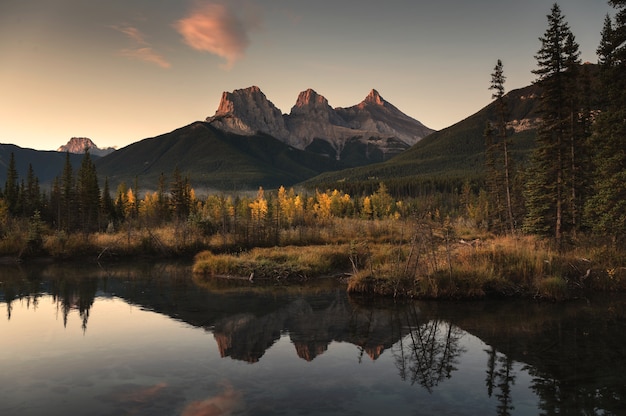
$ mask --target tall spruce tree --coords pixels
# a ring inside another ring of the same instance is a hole
[[[489,89],[494,91],[491,98],[495,100],[495,122],[488,125],[486,135],[486,157],[487,183],[491,215],[491,221],[501,232],[514,231],[514,223],[512,201],[512,163],[509,151],[510,145],[507,132],[508,108],[506,101],[504,84],[506,80],[503,69],[502,61],[498,60],[491,77],[491,83]]]
[[[573,84],[571,80],[572,74],[567,73],[571,63],[578,59],[578,46],[559,6],[555,2],[548,17],[548,28],[543,37],[540,37],[541,47],[536,56],[538,68],[532,72],[538,76],[537,82],[542,86],[541,111],[542,122],[537,133],[535,149],[532,156],[527,178],[525,194],[527,212],[524,225],[524,231],[545,236],[553,236],[560,245],[564,231],[571,227],[571,219],[567,219],[566,212],[570,196],[568,173],[571,150],[570,145],[570,122],[572,111],[567,101]]]
[[[614,243],[622,242],[626,237],[626,0],[612,0],[608,2],[617,10],[613,21],[607,15],[602,33],[602,38],[598,50],[602,88],[602,98],[601,111],[596,120],[590,142],[594,152],[593,160],[594,174],[593,196],[589,199],[585,207],[585,219],[595,232],[601,235],[610,237]]]
[[[589,98],[585,96],[583,72],[581,65],[579,46],[571,31],[567,36],[564,46],[565,68],[563,75],[564,81],[567,117],[568,121],[565,127],[565,136],[568,149],[566,155],[566,162],[564,166],[565,175],[564,182],[568,188],[564,206],[564,229],[574,237],[581,224],[584,202],[587,197],[586,190],[589,161],[586,146],[589,134],[587,127],[590,115],[587,111]]]

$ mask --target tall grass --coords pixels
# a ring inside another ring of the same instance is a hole
[[[347,245],[327,245],[323,246],[310,246],[305,248],[292,246],[267,248],[256,248],[249,251],[232,254],[215,254],[210,251],[204,251],[198,254],[195,259],[193,269],[194,274],[210,277],[219,276],[223,277],[246,278],[253,280],[261,279],[290,280],[296,279],[301,280],[330,275],[349,270],[350,265],[349,256],[349,249]]]
[[[361,268],[349,282],[348,290],[353,293],[365,293],[426,298],[477,298],[489,296],[521,296],[560,301],[580,295],[585,290],[626,290],[626,267],[609,267],[606,263],[623,264],[624,259],[616,253],[612,256],[597,253],[591,258],[585,257],[580,249],[563,252],[554,251],[547,242],[528,236],[516,236],[492,237],[487,240],[445,242],[440,233],[434,232],[429,234],[422,231],[421,237],[413,239],[410,245],[403,244],[395,248],[371,249],[379,254],[371,256],[369,266]]]

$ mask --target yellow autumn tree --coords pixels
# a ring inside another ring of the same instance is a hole
[[[328,191],[322,193],[316,190],[316,201],[313,207],[314,213],[318,220],[324,221],[330,219],[332,215],[331,208],[332,200],[331,196]]]
[[[159,197],[156,191],[152,193],[146,193],[144,197],[139,204],[139,214],[140,218],[146,221],[148,225],[152,225],[158,222],[160,213],[159,206]]]
[[[266,218],[268,213],[268,204],[265,198],[263,188],[260,186],[258,191],[257,196],[249,205],[250,211],[250,215],[253,223],[259,223],[263,222]]]
[[[366,219],[371,219],[373,214],[371,199],[369,196],[365,196],[363,200],[363,205],[361,213],[363,218]]]
[[[127,192],[126,193],[126,197],[124,203],[124,213],[125,217],[132,217],[136,211],[136,203],[137,205],[136,197],[133,192],[132,188],[128,188]]]
[[[291,226],[295,220],[296,211],[295,195],[292,187],[289,192],[289,194],[283,186],[281,186],[278,191],[277,199],[278,203],[280,219],[281,223]]]

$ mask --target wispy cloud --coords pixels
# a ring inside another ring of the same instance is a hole
[[[160,54],[151,47],[150,43],[146,41],[144,34],[137,28],[130,26],[111,26],[111,28],[125,35],[132,43],[132,47],[123,49],[119,51],[119,54],[127,58],[134,59],[157,65],[162,68],[170,68],[171,66],[167,59]]]
[[[183,37],[185,43],[195,50],[206,52],[222,57],[226,60],[225,69],[230,69],[239,60],[243,58],[250,43],[249,30],[257,26],[258,22],[236,13],[232,8],[223,3],[212,2],[197,6],[187,17],[175,22],[174,27]]]
[[[163,56],[156,52],[150,47],[144,47],[142,48],[128,49],[124,49],[120,51],[120,55],[128,58],[140,60],[146,62],[155,64],[163,68],[170,68],[171,65]]]

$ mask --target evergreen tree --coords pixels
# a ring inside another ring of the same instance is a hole
[[[60,198],[60,227],[67,231],[71,231],[76,223],[76,212],[77,214],[76,203],[73,168],[71,164],[69,152],[66,152],[66,158],[60,182],[61,189]]]
[[[543,91],[541,99],[541,110],[542,122],[537,133],[536,144],[531,160],[525,192],[527,212],[524,227],[525,231],[545,236],[552,235],[560,245],[564,231],[573,224],[571,218],[567,222],[566,215],[570,192],[568,172],[571,159],[571,134],[570,123],[572,111],[568,99],[572,93],[572,74],[567,72],[578,59],[578,47],[558,4],[554,4],[548,19],[548,28],[543,37],[539,38],[542,45],[536,56],[539,68],[533,71],[537,76]]]
[[[35,174],[33,169],[32,164],[29,164],[27,175],[27,180],[25,188],[23,209],[25,217],[32,217],[36,210],[41,212],[42,204],[41,192],[40,190],[39,181]]]
[[[602,38],[598,51],[601,75],[603,101],[601,105],[601,111],[596,120],[592,137],[590,141],[594,152],[593,160],[594,174],[593,195],[585,205],[585,215],[587,223],[599,234],[611,237],[614,242],[622,241],[626,235],[626,0],[612,0],[608,2],[617,10],[613,21],[607,16],[602,33]]]
[[[128,188],[125,182],[121,182],[118,186],[116,195],[115,204],[115,217],[121,221],[126,218],[126,212]]]
[[[17,215],[19,194],[18,175],[16,167],[15,156],[12,151],[10,158],[9,165],[7,169],[7,178],[5,184],[4,193],[4,197],[6,201],[10,215]]]
[[[486,140],[486,152],[485,156],[487,175],[487,185],[491,210],[489,221],[502,231],[508,230],[513,233],[515,226],[513,214],[512,189],[512,163],[509,150],[510,145],[507,132],[508,109],[506,101],[504,84],[507,78],[504,76],[502,60],[498,60],[491,77],[490,90],[495,90],[491,97],[495,100],[496,114],[496,123],[489,123],[485,134]]]
[[[106,176],[103,189],[100,199],[101,203],[101,216],[101,221],[107,224],[111,221],[116,220],[116,211],[115,204],[111,196],[110,192],[110,188],[108,180]]]
[[[59,177],[55,177],[53,181],[52,188],[50,192],[50,196],[48,205],[47,218],[51,223],[56,225],[57,229],[60,230],[61,228],[61,189]]]
[[[170,202],[173,214],[176,219],[186,219],[189,215],[191,208],[191,190],[188,177],[183,177],[177,166],[174,172],[170,190]]]
[[[564,215],[566,228],[574,237],[581,224],[584,201],[587,197],[587,185],[588,167],[590,162],[586,148],[589,133],[588,126],[590,122],[590,89],[583,88],[585,82],[591,82],[583,77],[588,70],[581,70],[581,64],[579,47],[571,31],[567,36],[564,47],[565,65],[564,77],[567,117],[568,121],[565,127],[565,136],[568,149],[566,155],[567,162],[564,166],[565,175],[564,180],[568,188],[564,206]]]
[[[170,216],[169,203],[169,198],[167,194],[166,183],[166,177],[164,173],[161,173],[159,179],[157,190],[157,215],[161,222],[169,220]]]
[[[80,221],[80,226],[83,232],[88,232],[96,230],[99,224],[100,200],[100,191],[98,183],[96,168],[91,159],[88,149],[86,149],[79,169],[77,173],[76,184],[76,192],[78,204],[78,210]]]

